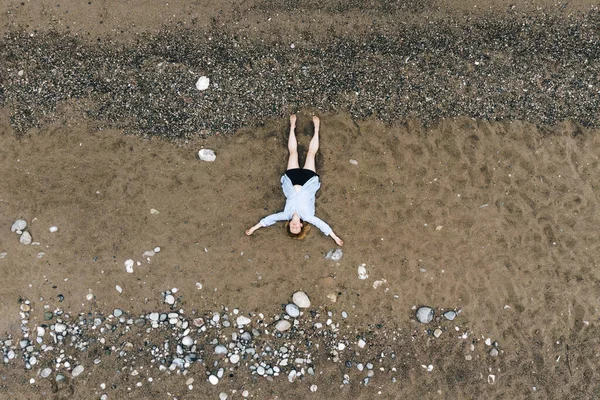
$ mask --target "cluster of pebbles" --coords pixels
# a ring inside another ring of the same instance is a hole
[[[99,127],[111,127],[145,135],[157,135],[172,139],[232,132],[243,126],[256,125],[294,109],[309,108],[324,111],[346,111],[357,120],[373,116],[389,122],[415,117],[427,124],[443,118],[463,116],[486,120],[520,120],[545,124],[571,120],[586,126],[598,126],[597,112],[600,106],[600,54],[599,11],[595,9],[583,14],[566,16],[542,11],[533,15],[510,13],[500,16],[477,16],[431,20],[428,24],[394,23],[381,27],[374,24],[368,32],[331,33],[324,37],[307,37],[297,44],[278,39],[265,40],[258,34],[241,35],[236,24],[216,24],[209,28],[165,29],[159,33],[141,38],[134,44],[122,45],[102,41],[94,46],[68,34],[19,32],[7,33],[0,45],[0,105],[11,107],[11,124],[18,133],[63,118],[58,110],[63,104],[99,123]],[[195,88],[200,77],[207,77],[207,87]]]
[[[138,387],[154,380],[159,373],[183,375],[189,391],[204,381],[216,386],[222,380],[240,373],[271,381],[280,377],[292,383],[317,374],[318,363],[322,363],[324,359],[339,364],[342,369],[341,385],[348,385],[355,374],[359,374],[360,383],[367,386],[378,370],[392,375],[392,382],[397,382],[395,362],[401,361],[389,344],[397,339],[397,333],[383,345],[371,340],[368,333],[359,331],[346,321],[348,314],[315,309],[306,293],[298,290],[278,314],[268,317],[261,313],[246,313],[225,307],[218,311],[200,313],[194,310],[188,315],[180,305],[179,289],[173,288],[162,293],[165,310],[133,315],[121,309],[114,309],[108,316],[101,312],[70,314],[59,308],[51,310],[49,304],[44,305],[43,322],[32,325],[33,304],[28,300],[20,300],[21,338],[17,341],[10,337],[0,341],[3,363],[10,364],[21,358],[26,370],[34,372],[29,381],[34,384],[37,379],[53,379],[56,383],[67,382],[86,372],[93,373],[92,365],[100,365],[105,357],[115,357],[118,370]],[[422,307],[415,313],[419,322],[428,323],[433,319],[433,309]],[[444,312],[445,320],[453,320],[459,313],[451,310]],[[318,386],[312,385],[309,390],[316,391]],[[104,389],[108,386],[103,382],[100,389]],[[465,334],[455,337],[466,339]],[[425,366],[430,373],[434,368]],[[104,393],[101,398],[106,399],[108,395]]]

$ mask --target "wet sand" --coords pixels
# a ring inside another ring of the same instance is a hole
[[[19,358],[0,368],[2,398],[130,398],[217,398],[222,391],[235,399],[246,389],[253,398],[593,398],[600,395],[597,372],[599,286],[597,230],[599,129],[568,121],[547,124],[514,120],[496,122],[464,116],[423,121],[406,117],[384,123],[374,118],[360,119],[342,110],[325,114],[316,107],[299,109],[297,130],[302,159],[311,134],[310,116],[315,112],[322,120],[321,148],[316,164],[323,183],[317,198],[317,215],[329,223],[345,242],[341,261],[325,260],[325,254],[337,245],[314,228],[305,241],[289,240],[280,224],[247,237],[243,232],[260,218],[283,207],[279,178],[286,164],[287,108],[273,111],[283,117],[263,116],[227,135],[195,135],[168,142],[159,136],[126,135],[122,130],[102,128],[106,121],[87,118],[63,103],[56,117],[22,133],[12,119],[16,107],[5,106],[0,116],[0,233],[0,267],[5,283],[0,291],[0,331],[18,340],[21,336],[20,299],[32,301],[27,325],[32,329],[44,323],[45,310],[61,309],[75,320],[78,314],[108,316],[117,307],[134,317],[169,309],[160,293],[177,287],[184,315],[231,314],[234,307],[253,318],[252,326],[264,330],[259,320],[272,321],[297,289],[310,295],[312,307],[300,317],[300,327],[280,337],[263,334],[261,340],[272,346],[313,341],[322,346],[309,348],[315,373],[289,383],[286,371],[271,381],[252,373],[246,359],[214,387],[206,381],[212,361],[231,366],[212,354],[207,338],[205,362],[192,364],[187,375],[159,371],[147,353],[148,343],[159,343],[170,330],[136,330],[100,335],[90,330],[86,337],[104,336],[117,349],[129,341],[135,350],[123,358],[91,344],[85,352],[65,345],[64,352],[86,367],[84,374],[72,379],[68,367],[62,370],[68,379],[59,383],[37,376],[41,367],[54,364],[49,356],[28,372]],[[17,10],[19,3],[10,3],[14,18],[3,16],[4,31],[28,24],[42,30],[49,28],[47,17],[67,21],[47,4],[46,15]],[[414,306],[461,310],[455,321],[440,319],[424,326],[415,320]],[[27,220],[35,245],[23,245],[9,228],[18,217]],[[339,325],[336,339],[312,330],[313,323],[330,317]],[[107,26],[78,30],[107,38],[119,23],[115,16]],[[135,37],[137,30],[161,29],[155,17],[126,31],[125,37]],[[218,156],[214,163],[201,162],[195,155],[201,147],[213,149]],[[366,371],[357,371],[357,362],[373,362],[376,373],[365,386]],[[230,5],[223,10],[224,20],[233,21],[240,11]],[[123,266],[127,258],[142,262],[130,275]],[[333,352],[340,339],[349,343],[335,362]],[[485,339],[497,342],[499,356],[491,357]],[[157,246],[162,249],[146,263],[141,254]],[[87,27],[92,26],[89,12],[74,19]],[[365,263],[369,277],[360,281],[356,267]],[[185,2],[174,21],[197,5]],[[249,10],[267,5],[280,13],[272,3],[251,3]],[[166,11],[157,6],[146,11],[151,17]],[[431,333],[439,325],[444,333],[437,339]],[[358,338],[366,338],[367,348],[357,348]],[[221,341],[232,331],[223,329],[218,336]],[[184,382],[195,377],[192,391]],[[411,9],[414,19],[424,10]],[[57,233],[47,231],[53,225],[60,227]]]

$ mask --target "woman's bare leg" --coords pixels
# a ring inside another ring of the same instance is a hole
[[[289,157],[287,167],[288,171],[290,169],[299,168],[298,154],[297,149],[297,140],[295,135],[296,119],[296,115],[292,114],[290,117],[290,130],[288,142]]]
[[[318,152],[319,146],[319,137],[320,121],[317,116],[313,116],[314,132],[313,137],[310,142],[306,161],[303,168],[308,169],[316,173],[315,160],[316,153]]]

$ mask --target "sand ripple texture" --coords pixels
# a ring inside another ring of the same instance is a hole
[[[177,138],[232,132],[243,126],[255,126],[298,109],[348,112],[355,120],[373,116],[388,122],[415,116],[427,125],[444,117],[465,116],[486,120],[518,120],[547,124],[573,120],[584,126],[597,126],[600,101],[600,60],[599,11],[593,10],[579,15],[567,16],[541,12],[531,15],[507,14],[494,18],[483,15],[459,18],[433,18],[426,24],[396,23],[381,27],[374,23],[367,30],[339,32],[315,36],[304,30],[294,41],[277,34],[265,37],[248,29],[241,33],[237,23],[215,23],[209,28],[167,29],[139,38],[135,43],[119,44],[104,41],[92,45],[68,34],[11,32],[5,35],[0,47],[0,104],[11,107],[11,124],[18,133],[62,118],[73,111],[99,122],[99,126],[116,128],[139,134]],[[195,81],[202,75],[210,77],[211,88],[201,92],[195,89]]]

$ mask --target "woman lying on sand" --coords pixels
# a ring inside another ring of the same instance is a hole
[[[315,216],[315,196],[320,186],[319,176],[316,172],[315,165],[315,156],[319,148],[319,133],[320,121],[318,117],[313,116],[314,134],[310,142],[306,161],[303,168],[299,168],[297,142],[295,134],[296,116],[290,115],[290,133],[288,141],[289,156],[286,173],[281,178],[282,187],[286,200],[284,211],[270,215],[260,220],[257,224],[246,231],[246,235],[252,235],[257,229],[272,225],[278,221],[289,221],[286,226],[289,235],[298,239],[303,239],[310,228],[307,222],[314,225],[320,229],[324,235],[332,237],[339,246],[343,246],[343,241],[336,235],[328,224]]]

